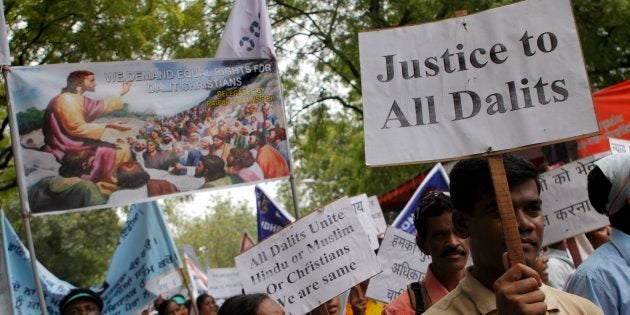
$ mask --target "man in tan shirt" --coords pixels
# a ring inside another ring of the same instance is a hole
[[[473,266],[467,269],[463,280],[452,292],[432,306],[425,314],[602,314],[601,310],[588,300],[544,285],[538,273],[532,268],[542,241],[544,226],[537,170],[529,161],[512,155],[505,155],[503,158],[515,215],[527,265],[517,264],[509,267],[501,221],[495,196],[487,159],[483,157],[460,161],[450,173],[450,192],[456,211],[452,214],[455,233],[464,238],[469,237]]]

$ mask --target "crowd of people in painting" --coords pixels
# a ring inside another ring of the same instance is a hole
[[[513,264],[509,263],[487,158],[483,157],[460,161],[450,173],[450,192],[428,191],[415,209],[416,244],[423,253],[431,257],[431,262],[424,278],[406,285],[405,289],[387,304],[369,299],[365,295],[369,279],[355,286],[343,297],[337,296],[309,312],[308,315],[371,314],[393,315],[442,314],[593,314],[617,315],[630,313],[630,301],[627,289],[630,282],[628,264],[630,237],[630,191],[628,187],[630,154],[608,156],[596,162],[596,166],[588,175],[588,198],[595,210],[610,217],[610,225],[586,234],[591,246],[596,249],[587,259],[582,261],[579,254],[567,251],[567,240],[541,248],[544,230],[538,171],[528,160],[512,155],[504,155],[504,164],[525,262]],[[280,304],[267,294],[240,294],[226,299],[219,308],[213,298],[205,294],[196,299],[200,315],[281,315],[285,313]],[[164,302],[160,297],[148,313],[176,315],[193,314],[194,303],[177,294]],[[92,309],[96,309],[103,302],[93,301]],[[472,265],[467,267],[468,256],[472,256]]]
[[[152,118],[141,128],[136,136],[127,138],[127,143],[132,149],[133,158],[146,168],[165,170],[174,175],[186,175],[206,178],[206,181],[202,188],[208,188],[281,177],[289,176],[289,152],[285,128],[279,126],[277,117],[269,103],[248,103],[234,109],[234,117],[217,117],[216,111],[209,107],[197,106],[171,117]]]

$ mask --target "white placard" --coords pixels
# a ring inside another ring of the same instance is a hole
[[[343,198],[298,220],[249,250],[235,258],[241,281],[247,293],[262,292],[272,295],[284,308],[287,314],[303,314],[315,308],[335,296],[380,272],[381,268],[365,234],[353,207],[348,198]]]
[[[587,174],[595,166],[594,162],[609,153],[605,153],[587,157],[560,167],[540,175],[541,193],[545,229],[542,245],[548,245],[574,236],[583,233],[597,229],[610,224],[607,216],[598,213],[589,202],[587,188]]]
[[[351,203],[364,230],[368,236],[370,247],[374,250],[378,249],[379,245],[378,240],[378,231],[375,223],[371,215],[371,207],[370,203],[366,194],[363,194],[355,196],[349,198],[350,203]]]
[[[608,138],[612,155],[613,154],[626,153],[630,153],[630,142],[629,140],[614,138]]]
[[[408,284],[424,279],[429,265],[431,262],[431,257],[426,255],[417,247],[414,236],[399,229],[390,226],[388,227],[383,241],[379,250],[377,258],[384,271],[370,280],[366,294],[366,296],[370,298],[388,303],[406,290]]]
[[[235,295],[241,294],[243,288],[237,268],[216,268],[207,270],[208,288],[208,293],[216,299],[214,300],[224,300]]]
[[[585,69],[569,0],[529,0],[472,15],[419,25],[359,33],[361,74],[363,97],[366,164],[376,166],[450,159],[492,151],[497,152],[595,133],[598,129]]]
[[[368,199],[370,207],[370,213],[376,227],[378,235],[384,234],[387,228],[387,224],[385,220],[384,215],[377,196],[370,196]]]

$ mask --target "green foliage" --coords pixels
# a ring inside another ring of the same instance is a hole
[[[176,229],[175,240],[178,245],[188,244],[194,248],[202,266],[207,265],[209,257],[211,268],[234,267],[234,257],[239,254],[241,238],[245,229],[255,236],[256,230],[256,217],[248,207],[247,203],[241,200],[235,205],[229,197],[209,201],[206,215],[192,218],[182,216],[185,203],[179,206],[177,211],[181,220]],[[207,255],[198,249],[205,247],[209,250]]]
[[[122,224],[114,211],[108,209],[94,211],[36,217],[31,218],[31,227],[37,259],[54,274],[60,278],[76,286],[85,287],[102,283],[104,279],[122,228]],[[14,229],[20,237],[23,243],[27,246],[23,221],[19,214],[21,212],[17,189],[0,191],[0,200],[3,200],[3,208]]]
[[[17,113],[17,119],[19,124],[18,127],[20,134],[26,134],[34,130],[41,128],[43,123],[44,115],[44,111],[31,107],[30,107],[24,112]]]

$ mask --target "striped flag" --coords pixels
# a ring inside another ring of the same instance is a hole
[[[449,178],[444,168],[441,163],[437,163],[431,170],[419,186],[403,209],[393,222],[392,226],[414,235],[416,234],[416,229],[414,223],[414,213],[425,192],[430,190],[449,191]]]

